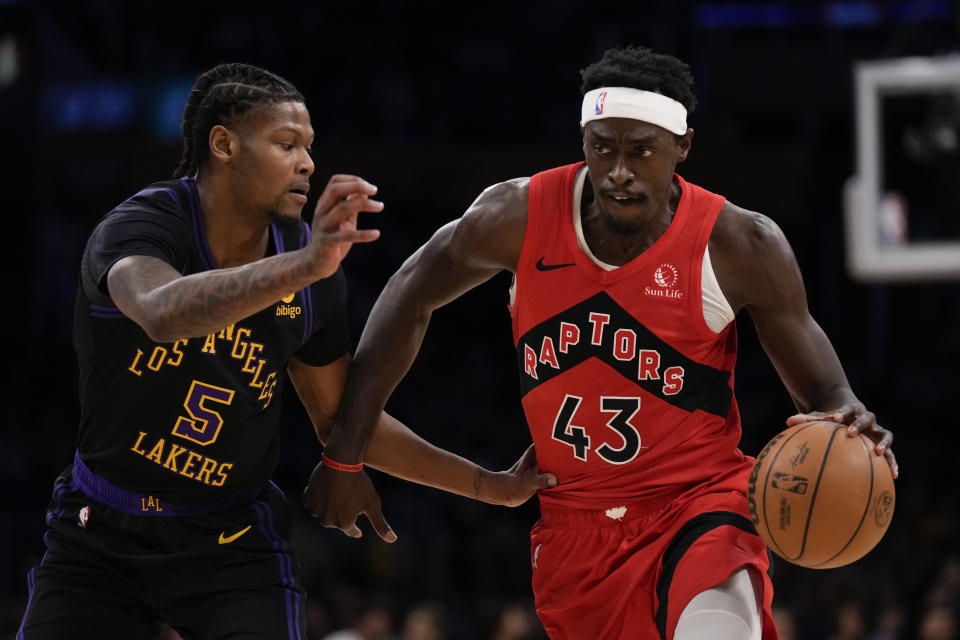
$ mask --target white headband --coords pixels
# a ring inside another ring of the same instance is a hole
[[[603,118],[618,117],[639,120],[660,126],[676,135],[684,135],[687,130],[686,116],[687,112],[684,106],[675,100],[658,93],[622,87],[602,87],[589,91],[584,95],[581,112],[581,127],[590,121]]]

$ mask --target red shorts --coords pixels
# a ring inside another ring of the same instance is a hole
[[[772,594],[767,547],[754,531],[748,513],[746,499],[741,492],[707,493],[686,499],[626,505],[625,511],[583,511],[541,507],[542,516],[531,532],[531,556],[536,610],[551,640],[613,639],[671,640],[679,615],[695,595],[727,580],[737,569],[751,567],[762,580],[763,640],[778,640],[771,613]]]

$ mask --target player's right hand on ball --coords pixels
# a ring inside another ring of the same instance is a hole
[[[349,537],[360,538],[362,533],[356,522],[361,513],[365,515],[381,538],[388,543],[396,542],[397,537],[383,515],[380,499],[368,475],[364,472],[348,472],[333,470],[321,463],[315,466],[303,495],[304,506],[318,519],[324,527],[341,529]]]
[[[377,187],[357,176],[339,174],[331,177],[315,207],[310,241],[306,248],[310,252],[312,267],[318,278],[328,277],[334,273],[354,243],[364,243],[376,240],[381,233],[377,229],[357,229],[357,221],[359,212],[380,212],[384,207],[382,202],[370,199],[377,191]]]

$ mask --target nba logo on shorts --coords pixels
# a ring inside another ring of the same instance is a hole
[[[596,101],[595,108],[595,114],[598,115],[604,114],[603,113],[604,104],[607,94],[606,90],[598,96]]]
[[[86,529],[89,518],[90,510],[90,506],[85,506],[79,511],[78,518],[78,525],[82,528]]]

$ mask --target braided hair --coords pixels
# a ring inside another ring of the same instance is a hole
[[[198,76],[193,86],[184,109],[181,127],[183,139],[183,151],[180,163],[174,174],[174,178],[196,175],[206,164],[209,147],[209,132],[215,125],[237,126],[242,118],[249,116],[254,109],[282,102],[304,102],[304,97],[289,81],[264,69],[241,63],[227,63],[218,65]]]
[[[689,66],[684,62],[672,56],[656,53],[645,47],[628,46],[624,48],[607,50],[600,60],[581,70],[582,83],[580,89],[582,95],[596,88],[618,86],[659,93],[681,103],[690,115],[696,106],[696,100],[693,90],[693,79]]]

